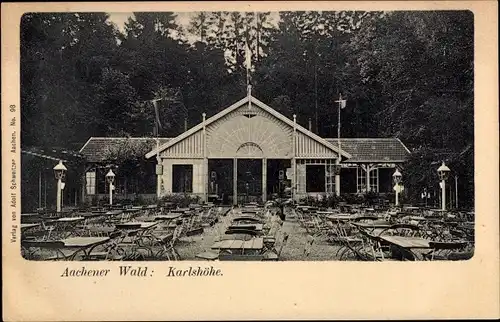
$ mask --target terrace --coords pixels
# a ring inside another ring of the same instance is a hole
[[[250,204],[239,207],[222,207],[211,204],[191,204],[187,207],[166,203],[162,205],[134,206],[115,205],[107,208],[65,209],[59,213],[30,213],[21,215],[22,240],[21,245],[23,257],[30,260],[125,261],[135,260],[178,261],[208,260],[231,261],[289,261],[312,260],[387,261],[462,260],[471,258],[474,252],[474,212],[446,211],[415,207],[371,208],[359,205],[343,205],[337,209],[288,204],[284,208],[284,217],[280,212],[281,206],[271,201],[264,205]]]

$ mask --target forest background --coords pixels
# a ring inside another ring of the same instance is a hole
[[[251,72],[252,94],[289,118],[295,113],[299,123],[307,128],[310,119],[313,132],[325,138],[337,137],[337,99],[341,93],[348,105],[341,112],[341,137],[398,137],[412,152],[404,173],[404,184],[411,200],[417,201],[424,188],[438,185],[437,168],[443,160],[452,170],[452,176],[459,176],[460,205],[471,206],[474,200],[474,20],[470,11],[361,12],[357,11],[328,12],[305,11],[301,12],[191,12],[187,23],[180,24],[175,12],[133,12],[122,28],[113,23],[108,13],[31,13],[23,15],[21,23],[21,146],[56,147],[77,150],[92,136],[153,136],[154,112],[149,100],[160,98],[161,137],[174,137],[183,131],[185,119],[189,127],[200,122],[204,111],[210,117],[246,95],[247,67]],[[246,54],[247,44],[251,54],[249,66]]]

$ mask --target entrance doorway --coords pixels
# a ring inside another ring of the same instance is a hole
[[[237,159],[237,183],[238,203],[241,204],[252,202],[262,202],[262,159]]]
[[[267,199],[271,200],[278,197],[284,193],[286,187],[290,187],[291,180],[287,179],[286,174],[287,168],[291,168],[291,160],[287,159],[267,159],[267,183],[266,181],[267,188]]]
[[[217,200],[221,203],[225,205],[230,205],[232,201],[233,187],[233,159],[208,159],[208,200],[211,201]]]

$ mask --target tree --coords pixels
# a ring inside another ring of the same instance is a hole
[[[93,132],[97,123],[96,106],[100,105],[101,99],[98,86],[102,70],[112,64],[116,46],[116,29],[109,23],[107,14],[101,13],[31,13],[23,16],[21,23],[21,65],[22,143],[28,145],[52,146],[56,145],[63,146],[86,140]]]
[[[144,141],[135,140],[128,138],[130,139],[123,140],[119,143],[108,146],[103,152],[104,159],[107,160],[107,167],[114,168],[117,176],[123,180],[124,194],[126,195],[132,185],[136,185],[135,191],[146,191],[143,189],[155,183],[150,182],[146,182],[145,178],[151,178],[150,174],[147,170],[150,163],[143,156],[150,151],[152,146],[153,140],[151,140],[150,144],[144,144]]]

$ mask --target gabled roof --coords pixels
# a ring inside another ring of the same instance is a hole
[[[211,117],[205,120],[205,124],[200,123],[182,134],[160,146],[159,151],[161,152],[197,132],[203,129],[203,126],[207,126],[249,102],[256,105],[280,120],[292,127],[295,127],[298,131],[303,133],[312,139],[324,145],[334,151],[339,152],[337,146],[333,145],[329,142],[303,127],[289,119],[264,103],[252,96],[247,96],[239,101]],[[146,154],[146,158],[151,158],[158,152],[153,147],[153,150]],[[342,149],[340,152],[341,155],[347,158],[351,158],[351,155]]]
[[[152,148],[156,145],[156,138],[144,137],[126,138],[128,137],[91,137],[82,147],[79,152],[85,157],[88,162],[101,162],[106,161],[104,156],[104,152],[108,150],[109,148],[117,145],[127,140],[133,140],[141,143],[146,144]],[[160,144],[164,144],[172,138],[159,138]]]
[[[60,160],[64,162],[73,163],[77,163],[85,161],[83,155],[78,152],[70,150],[63,148],[54,147],[50,148],[42,147],[31,146],[31,147],[21,147],[21,153],[26,155],[30,155],[44,159],[56,161]]]
[[[404,144],[397,138],[341,138],[341,148],[351,154],[353,157],[345,162],[403,162],[409,156],[410,152]],[[333,144],[338,144],[336,139],[327,138],[326,140]]]

